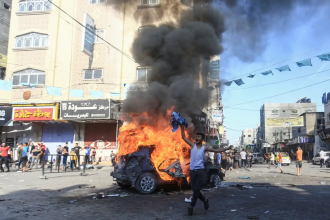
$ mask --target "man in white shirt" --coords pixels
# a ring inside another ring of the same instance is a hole
[[[324,163],[325,157],[325,151],[324,153],[323,149],[321,149],[320,154],[320,168],[322,168]]]
[[[241,166],[244,167],[246,167],[246,153],[247,152],[244,151],[240,152],[240,153],[242,164]]]

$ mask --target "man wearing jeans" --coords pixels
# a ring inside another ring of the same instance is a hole
[[[246,153],[247,152],[243,151],[241,152],[240,153],[242,165],[241,163],[241,167],[246,167]]]
[[[190,178],[191,186],[193,191],[193,195],[190,206],[188,209],[188,214],[192,216],[194,207],[196,204],[198,198],[204,203],[204,208],[207,210],[209,207],[209,201],[203,195],[200,191],[202,188],[205,181],[205,175],[204,158],[205,152],[210,152],[219,153],[224,152],[229,149],[214,149],[210,146],[206,147],[203,145],[204,137],[204,133],[196,133],[195,139],[195,143],[188,139],[185,135],[184,127],[185,126],[181,125],[181,134],[182,138],[191,148],[190,171]]]
[[[30,168],[32,169],[35,164],[37,169],[38,162],[39,164],[39,159],[41,154],[41,150],[39,148],[41,147],[37,146],[36,147],[32,152],[32,159]]]
[[[325,153],[321,147],[320,156],[320,168],[324,167],[323,166],[325,157]]]

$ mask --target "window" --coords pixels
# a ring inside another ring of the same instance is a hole
[[[294,109],[292,111],[291,109],[291,114],[298,114],[298,110]]]
[[[251,135],[248,135],[248,137],[251,137]]]
[[[317,119],[317,123],[318,125],[322,124],[322,120],[321,119]]]
[[[298,128],[298,133],[301,133],[301,128]]]
[[[181,3],[184,5],[189,6],[187,7],[192,7],[192,1],[194,0],[181,0]]]
[[[14,73],[12,77],[13,85],[16,86],[21,85],[21,83],[25,83],[39,85],[44,85],[45,83],[45,72],[43,71],[38,70],[29,68],[21,71],[15,72]]]
[[[84,70],[84,78],[82,79],[86,80],[90,80],[101,79],[103,78],[103,70],[101,69],[91,69],[87,70]]]
[[[271,114],[276,115],[278,115],[278,110],[272,110]]]
[[[89,0],[90,4],[94,4],[105,3],[108,1],[106,0],[90,0],[90,2]]]
[[[140,0],[140,4],[143,5],[152,5],[159,4],[159,0]]]
[[[28,33],[30,34],[23,35],[16,37],[16,43],[15,48],[30,48],[43,47],[47,47],[48,45],[48,35],[36,33]]]
[[[138,29],[138,35],[141,35],[145,33],[151,29],[156,27],[152,25],[147,25],[149,26],[143,26]]]
[[[18,11],[21,12],[25,12],[42,11],[46,11],[51,10],[51,3],[48,2],[48,0],[20,0],[18,4]]]
[[[148,79],[150,76],[151,69],[147,67],[141,67],[137,69],[137,81],[140,82],[148,82]]]
[[[94,39],[96,40],[93,42],[97,43],[101,43],[105,42],[101,39],[105,39],[105,30],[103,29],[98,29],[100,30],[95,30],[95,33],[97,36],[96,35]],[[98,36],[100,37],[97,37]]]
[[[11,6],[5,3],[4,4],[4,8],[9,11],[11,10]]]
[[[245,138],[245,135],[244,136]]]

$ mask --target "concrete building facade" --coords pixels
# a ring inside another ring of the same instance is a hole
[[[0,3],[0,80],[4,80],[6,77],[7,55],[8,45],[10,22],[11,12],[12,0],[1,0]]]

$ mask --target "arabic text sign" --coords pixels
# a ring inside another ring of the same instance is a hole
[[[108,100],[85,100],[83,101],[62,101],[61,104],[61,114],[60,112],[61,119],[71,120],[75,120],[96,119],[109,119],[110,117],[110,101]]]
[[[14,107],[13,110],[13,120],[16,121],[50,121],[55,119],[56,121],[55,114],[55,107]]]
[[[293,118],[266,118],[266,127],[289,127],[304,126],[304,119],[301,115],[301,117]]]
[[[0,109],[0,126],[12,126],[12,107],[6,106],[1,106]]]
[[[83,23],[85,27],[83,30],[82,43],[82,51],[86,53],[87,55],[92,56],[93,52],[94,36],[94,21],[86,12],[84,15],[84,23]]]

